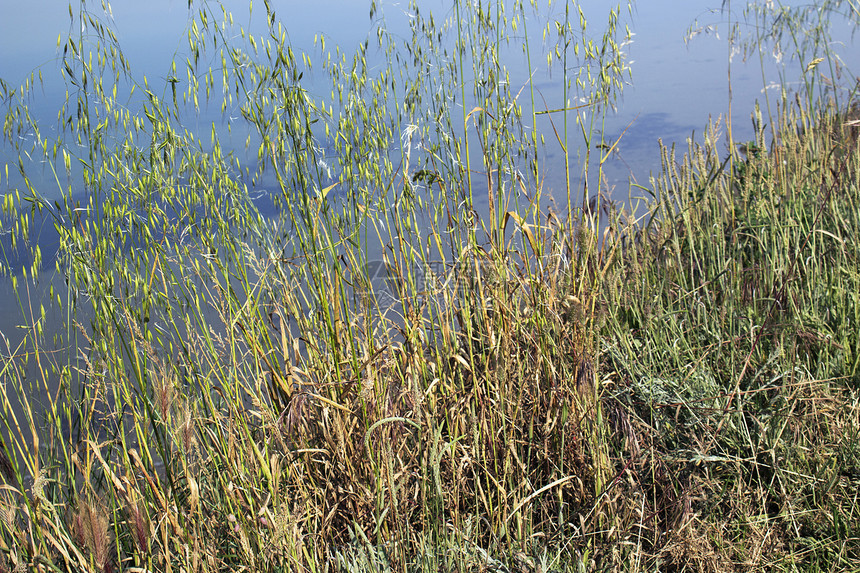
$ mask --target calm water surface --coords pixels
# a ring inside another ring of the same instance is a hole
[[[631,181],[647,185],[648,173],[659,168],[657,140],[682,143],[694,133],[701,134],[710,117],[725,116],[729,109],[729,72],[731,68],[732,108],[735,140],[752,138],[750,114],[756,101],[765,97],[764,85],[778,79],[777,68],[768,57],[763,80],[760,61],[745,62],[736,54],[730,58],[730,47],[726,39],[729,22],[741,19],[740,13],[721,11],[721,0],[653,0],[635,3],[632,13],[621,13],[635,35],[626,49],[634,74],[605,130],[609,139],[617,138],[626,128],[615,158],[608,163],[609,183],[617,199],[627,198]],[[56,47],[59,34],[64,37],[71,32],[68,6],[62,2],[16,2],[0,0],[0,78],[12,85],[20,84],[34,68],[41,70],[44,82],[31,103],[31,111],[50,127],[64,96],[65,86],[58,81],[60,54]],[[114,28],[137,77],[148,76],[151,85],[160,85],[169,74],[170,61],[186,49],[187,1],[154,0],[146,2],[115,2],[111,9]],[[356,0],[318,0],[314,2],[271,2],[287,31],[296,52],[318,53],[313,46],[315,36],[325,34],[329,47],[337,43],[348,54],[372,32],[367,2]],[[28,304],[37,304],[46,285],[34,288],[30,302],[14,297],[8,277],[0,277],[0,354],[7,356],[13,351],[23,314],[29,314]],[[548,145],[544,189],[562,190],[565,179],[561,153]],[[406,2],[385,2],[382,8],[389,30],[407,29]],[[246,2],[225,2],[245,30],[261,30],[262,16],[249,17]],[[9,162],[10,177],[2,176],[1,193],[11,192],[20,183],[6,143],[0,149],[0,170]],[[592,0],[582,4],[590,26],[600,27],[606,19],[606,2]],[[560,93],[558,77],[539,69],[534,78],[543,93]],[[440,18],[451,14],[451,1],[421,1],[422,12],[432,11]],[[525,57],[513,53],[506,64],[524,80],[527,76]],[[848,70],[859,73],[858,58],[846,43],[840,49]],[[57,197],[56,186],[46,172],[44,180],[35,182],[47,197]],[[833,42],[847,42],[848,28],[837,22]],[[42,240],[49,261],[53,234],[48,224]],[[200,119],[201,134],[206,135],[213,117]],[[11,258],[5,227],[0,244]],[[580,167],[572,165],[571,180],[579,178]],[[245,142],[243,135],[235,136],[237,149]],[[328,93],[328,87],[320,86],[321,95]],[[316,89],[311,76],[308,90]],[[563,9],[556,2],[553,12]],[[789,77],[798,72],[789,68]]]

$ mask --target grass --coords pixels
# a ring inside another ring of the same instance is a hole
[[[319,44],[331,99],[313,96],[301,83],[310,61],[294,52],[268,4],[268,28],[261,37],[234,30],[218,6],[204,5],[188,21],[188,51],[181,51],[161,94],[127,67],[113,32],[83,6],[73,14],[82,36],[67,40],[63,69],[70,89],[62,136],[47,136],[27,112],[28,88],[3,85],[6,142],[22,157],[21,191],[7,195],[2,210],[20,244],[39,215],[53,222],[61,240],[54,271],[67,286],[50,291],[63,323],[49,329],[46,310],[27,311],[28,335],[4,356],[0,571],[335,571],[848,570],[858,565],[858,421],[860,164],[853,91],[835,103],[828,88],[813,84],[796,104],[785,94],[769,124],[755,114],[756,139],[725,159],[718,123],[682,154],[664,147],[646,200],[613,203],[606,198],[601,169],[614,143],[603,141],[600,128],[625,77],[619,9],[597,37],[571,7],[536,18],[531,6],[459,4],[447,25],[411,6],[411,37],[402,41],[385,30],[383,6],[372,5],[378,45],[348,56]],[[581,97],[588,115],[544,105],[535,85],[511,86],[501,50],[505,43],[535,39],[535,21],[549,22],[550,62],[563,68],[563,102]],[[568,164],[580,163],[589,210],[569,182],[565,205],[542,196],[541,143],[530,126],[548,118]],[[182,120],[213,97],[257,157],[248,165],[222,147],[217,126],[205,144]],[[23,310],[33,307],[27,292],[48,279],[36,250],[31,268],[11,270]],[[31,182],[25,158],[45,159],[62,199],[50,202]],[[319,143],[327,135],[338,154],[331,179]],[[262,187],[276,215],[265,217],[255,196]],[[581,127],[581,154],[564,123]]]

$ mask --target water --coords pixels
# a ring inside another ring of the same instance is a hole
[[[779,67],[769,53],[763,64],[755,57],[745,63],[726,40],[731,24],[742,19],[738,2],[733,13],[723,10],[720,0],[696,0],[682,3],[658,0],[636,4],[631,14],[621,13],[635,35],[625,48],[634,74],[603,131],[608,142],[618,141],[615,154],[606,164],[608,186],[616,199],[643,193],[629,182],[646,185],[651,171],[659,168],[658,141],[682,143],[694,133],[701,134],[710,118],[725,117],[731,108],[734,137],[737,142],[753,138],[750,116],[755,103],[767,95],[764,88],[778,78]],[[35,91],[29,107],[48,135],[56,132],[56,113],[67,89],[58,78],[61,55],[57,47],[58,35],[66,36],[76,24],[70,23],[68,7],[62,3],[0,2],[0,77],[10,85],[19,85],[34,69],[41,72],[45,83]],[[174,0],[158,0],[150,2],[121,2],[111,6],[111,19],[136,78],[148,77],[151,85],[160,85],[171,75],[170,61],[186,51],[187,2]],[[273,5],[297,53],[319,54],[314,39],[325,34],[328,46],[339,45],[348,55],[367,38],[373,28],[366,3],[330,0],[311,3],[286,2]],[[10,277],[0,277],[0,332],[4,337],[2,355],[9,355],[20,338],[23,305],[10,288]],[[222,141],[232,142],[241,155],[246,133],[233,109],[222,115],[219,110],[206,109],[199,117],[188,120],[186,127],[200,129],[205,136],[212,121],[220,122]],[[550,108],[564,104],[558,101],[560,80],[558,66],[547,72],[544,58],[536,58],[535,82]],[[557,146],[547,145],[543,188],[554,194],[566,189],[562,155]],[[48,168],[31,165],[35,187],[49,199],[58,198],[62,187],[76,189],[74,177],[55,180]],[[22,186],[8,144],[0,148],[1,190],[6,194]],[[839,50],[848,74],[859,71],[857,51],[850,49],[848,24],[837,24],[833,41],[846,42]],[[262,9],[250,16],[243,2],[225,2],[239,24],[252,31],[262,30]],[[381,5],[389,30],[407,29],[408,16],[402,3],[390,2]],[[48,269],[52,268],[57,239],[50,222],[38,222],[45,229],[39,239]],[[522,53],[511,52],[507,61],[516,82],[524,83],[529,74]],[[606,14],[605,3],[594,0],[582,4],[590,25],[599,27]],[[14,273],[28,262],[27,258],[11,251],[5,227],[0,244]],[[421,2],[422,12],[433,11],[441,18],[452,15],[451,1]],[[311,74],[305,81],[305,88],[322,96],[327,93],[326,81]],[[575,153],[570,175],[573,189],[582,189],[581,171]],[[61,289],[62,278],[54,276],[33,292],[43,292],[50,283]],[[786,77],[796,77],[800,71],[796,63],[786,67]],[[552,141],[550,126],[543,122],[546,137]],[[225,121],[233,127],[231,134],[223,129]],[[571,135],[573,142],[579,139],[574,125]],[[251,164],[254,158],[245,153],[243,160]],[[370,65],[380,54],[369,53]],[[741,34],[750,31],[743,24]]]

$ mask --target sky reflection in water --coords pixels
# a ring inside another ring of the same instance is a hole
[[[607,163],[608,182],[616,199],[627,199],[630,179],[646,186],[649,173],[660,169],[657,140],[682,145],[695,132],[699,137],[710,119],[725,115],[729,108],[729,63],[728,22],[741,20],[740,1],[731,15],[721,9],[721,0],[653,1],[635,3],[632,13],[621,13],[635,35],[626,48],[634,75],[618,103],[617,113],[608,119],[604,132],[609,143],[620,137],[616,155]],[[11,85],[21,84],[33,69],[41,70],[45,82],[30,103],[32,113],[43,118],[43,128],[50,133],[67,87],[58,79],[62,52],[56,48],[58,36],[70,34],[69,7],[63,2],[0,0],[0,77]],[[188,3],[180,0],[155,0],[148,2],[117,2],[111,6],[112,23],[138,82],[145,76],[158,92],[170,73],[170,61],[177,58],[179,80],[184,80],[183,62],[187,48]],[[296,52],[320,53],[313,45],[316,35],[326,34],[328,48],[339,44],[348,55],[373,32],[367,1],[321,0],[314,2],[271,2],[276,14],[285,27]],[[763,85],[779,79],[772,57],[765,57],[765,79],[758,59],[746,63],[736,54],[731,61],[734,139],[741,141],[752,138],[750,116],[756,101],[764,98]],[[544,190],[559,194],[565,187],[562,152],[548,132],[545,153]],[[551,107],[560,107],[560,68],[547,72],[545,57],[532,57],[540,67],[534,75],[535,85]],[[248,2],[233,1],[224,3],[233,14],[237,25],[258,34],[264,29],[264,9],[256,5],[253,17],[248,15]],[[405,2],[384,2],[382,9],[388,29],[405,36],[409,33]],[[601,0],[581,3],[593,34],[597,35],[606,18],[607,7]],[[504,60],[512,73],[512,81],[525,83],[528,73],[523,53],[516,45]],[[308,91],[327,100],[330,87],[322,73],[311,72],[305,80]],[[432,11],[440,19],[452,16],[452,0],[421,1],[422,14]],[[208,135],[210,122],[221,120],[216,101],[215,112],[204,112],[197,121],[199,135]],[[574,189],[582,189],[581,166],[572,154],[571,179]],[[47,172],[39,190],[52,199],[59,194]],[[841,52],[849,70],[858,71],[857,56],[843,45]],[[5,142],[0,149],[0,166],[17,164]],[[240,149],[246,136],[234,117],[234,134],[230,140]],[[0,192],[9,192],[18,182],[15,169],[10,169],[10,179],[0,183]],[[528,22],[531,36],[539,39],[543,22]],[[571,121],[570,138],[579,144],[578,128]],[[836,40],[850,37],[847,30],[836,26]],[[561,3],[553,3],[553,14],[563,10]],[[533,41],[533,51],[543,53],[543,48]],[[797,76],[800,69],[789,69],[788,77]],[[97,15],[101,9],[95,4],[89,8]],[[250,163],[256,155],[253,149],[247,156]],[[689,40],[690,30],[698,34]]]
[[[610,165],[610,183],[625,196],[629,176],[644,184],[650,171],[659,168],[656,139],[681,143],[694,132],[701,133],[711,116],[725,115],[729,106],[727,21],[740,19],[741,8],[735,8],[733,17],[721,10],[720,0],[692,0],[681,3],[664,0],[635,3],[632,15],[623,10],[622,16],[636,35],[626,48],[633,68],[632,84],[626,87],[616,115],[609,120],[605,135],[614,139],[627,129],[618,147],[620,160]],[[55,116],[66,87],[56,80],[61,53],[56,48],[58,35],[70,32],[69,6],[61,2],[16,2],[0,0],[0,77],[13,85],[22,82],[32,69],[41,69],[46,82],[38,101],[32,102],[34,113],[44,115],[48,124]],[[176,0],[156,0],[149,2],[119,2],[111,5],[112,22],[134,73],[140,78],[146,75],[152,86],[158,86],[169,74],[170,61],[177,55],[181,64],[187,45],[185,30],[188,13],[188,2]],[[315,35],[326,34],[328,47],[338,44],[349,54],[372,30],[367,1],[324,0],[315,2],[271,2],[297,52],[319,53],[312,47]],[[756,100],[762,98],[763,79],[759,61],[744,63],[735,55],[731,70],[735,137],[740,140],[751,138],[750,114]],[[253,18],[249,17],[247,2],[225,2],[239,26],[256,31],[263,29],[263,6],[256,7]],[[382,8],[389,30],[408,30],[404,2],[386,2]],[[544,68],[535,75],[536,84],[548,101],[560,94],[557,68],[548,74]],[[599,0],[581,3],[590,25],[596,32],[606,19],[606,4]],[[445,17],[451,14],[451,1],[422,1],[421,10]],[[521,53],[510,53],[506,65],[524,81],[527,76],[525,60]],[[550,164],[546,184],[553,188],[563,181],[563,174]],[[773,62],[767,62],[768,82],[778,80]],[[326,96],[329,88],[320,77],[319,96]],[[548,157],[560,156],[560,150],[547,149]],[[690,30],[700,31],[696,37],[686,42]],[[545,68],[545,59],[533,57],[533,61]],[[535,36],[538,22],[531,22],[530,31]],[[312,73],[308,89],[314,93],[314,78]]]

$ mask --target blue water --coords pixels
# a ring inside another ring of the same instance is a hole
[[[627,198],[631,181],[646,185],[650,172],[659,168],[658,140],[682,145],[693,134],[701,135],[710,118],[726,118],[730,108],[735,140],[741,141],[752,138],[750,116],[756,101],[778,96],[777,89],[768,93],[764,87],[779,79],[780,70],[788,79],[800,75],[797,62],[781,68],[769,53],[762,63],[756,56],[745,62],[739,53],[733,54],[727,38],[731,23],[742,21],[742,4],[731,2],[732,12],[720,0],[654,1],[636,3],[631,13],[622,10],[622,18],[635,34],[625,49],[634,72],[604,130],[608,140],[620,139],[615,156],[607,163],[607,181],[615,198]],[[80,32],[70,19],[68,6],[61,2],[23,2],[0,0],[0,78],[12,86],[22,83],[32,71],[41,72],[44,83],[34,91],[30,107],[48,135],[56,132],[56,113],[67,89],[59,78],[62,57],[57,38]],[[145,2],[118,2],[112,5],[109,18],[137,78],[148,77],[151,85],[160,86],[170,74],[170,63],[178,54],[182,63],[187,46],[188,2],[176,0],[153,0]],[[271,2],[296,51],[317,54],[314,38],[325,34],[327,47],[338,45],[350,55],[375,27],[369,18],[369,3],[356,0],[317,0],[313,2]],[[0,333],[11,339],[21,319],[20,305],[12,293],[8,278],[0,277]],[[852,49],[848,24],[838,21],[832,38],[845,63],[845,75],[860,73],[857,49]],[[561,150],[549,144],[546,150],[544,189],[554,193],[565,188]],[[536,58],[535,83],[554,105],[559,105],[559,69],[547,72],[544,58]],[[0,192],[6,194],[22,185],[13,160],[6,142],[0,148]],[[250,17],[246,2],[224,2],[239,24],[251,32],[263,29],[262,6]],[[408,16],[403,2],[382,2],[388,30],[407,29]],[[30,164],[38,190],[51,199],[61,193],[49,170]],[[606,18],[606,3],[594,0],[582,4],[587,18],[596,35]],[[451,1],[421,1],[422,13],[433,11],[440,19],[452,15]],[[524,56],[512,51],[508,63],[516,81],[524,82],[528,74]],[[216,110],[198,119],[202,135],[208,136],[209,123],[222,117]],[[309,90],[325,95],[329,88],[311,75],[306,81]],[[245,139],[235,117],[224,118],[237,126],[233,136],[238,149]],[[42,239],[47,254],[55,237],[48,224]],[[8,250],[6,228],[0,238],[16,269],[21,265]],[[575,162],[571,169],[571,181],[581,178],[581,167]],[[74,189],[75,181],[62,180],[59,184]],[[739,32],[750,33],[750,25],[741,23]],[[93,13],[100,13],[100,7],[92,5]],[[530,22],[533,32],[540,22]],[[557,2],[551,10],[562,10]]]

